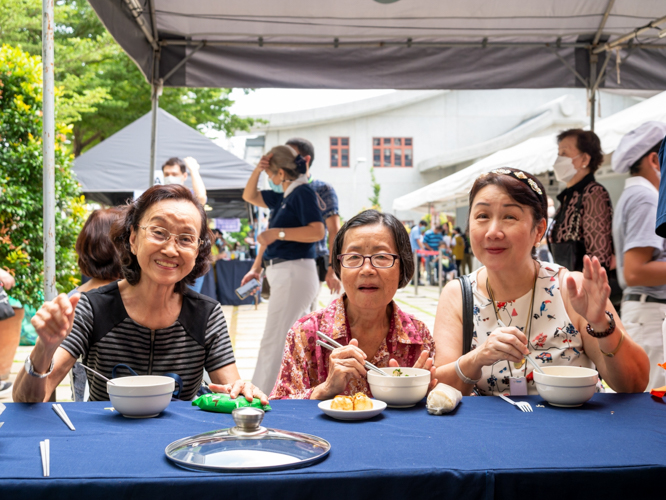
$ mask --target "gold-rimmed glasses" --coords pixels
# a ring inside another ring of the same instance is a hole
[[[393,267],[395,260],[399,258],[399,255],[387,253],[379,253],[367,256],[356,253],[347,253],[336,256],[344,268],[359,268],[363,266],[366,259],[370,259],[370,262],[373,267],[382,269]]]
[[[186,233],[176,234],[170,232],[166,229],[162,227],[154,225],[147,226],[140,226],[140,229],[146,230],[146,238],[153,243],[162,244],[167,243],[173,236],[177,246],[182,250],[195,250],[201,245],[202,240],[195,235]]]

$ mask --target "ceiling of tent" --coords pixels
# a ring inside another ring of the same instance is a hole
[[[666,27],[666,2],[662,0],[541,0],[533,3],[522,0],[402,0],[387,4],[372,0],[245,0],[241,2],[222,2],[218,0],[88,0],[109,31],[136,63],[149,81],[153,81],[154,62],[158,60],[157,74],[165,86],[213,87],[370,88],[417,89],[461,89],[593,87],[655,90],[666,89],[666,40],[658,37]],[[598,74],[605,68],[614,70],[601,79],[591,78],[590,52],[600,53],[593,70]],[[603,51],[617,41],[621,50]],[[616,55],[619,55],[620,81],[616,76]]]

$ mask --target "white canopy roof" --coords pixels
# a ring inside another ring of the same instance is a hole
[[[480,174],[502,167],[513,167],[538,175],[551,170],[557,155],[556,133],[550,135],[529,139],[513,147],[498,151],[460,171],[413,192],[394,200],[393,210],[424,210],[431,204],[445,204],[468,194],[474,182]],[[649,121],[657,121],[666,122],[666,91],[598,122],[595,131],[601,141],[602,149],[606,155],[615,150],[623,136],[643,123]]]

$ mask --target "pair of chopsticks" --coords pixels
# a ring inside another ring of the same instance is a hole
[[[49,438],[45,440],[40,442],[40,449],[42,462],[43,474],[44,477],[50,477],[50,443]]]
[[[327,342],[324,342],[318,339],[315,343],[318,345],[332,351],[336,348],[344,347],[334,340],[323,333],[317,330],[317,336],[325,340]],[[371,363],[366,361],[364,364],[365,368],[373,371],[384,376],[389,376],[389,375]]]
[[[63,421],[69,428],[70,430],[75,431],[75,428],[69,418],[60,404],[55,403],[51,406],[56,413]]]

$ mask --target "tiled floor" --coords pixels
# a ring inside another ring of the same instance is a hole
[[[239,371],[242,378],[247,380],[251,379],[254,371],[260,343],[263,333],[268,304],[264,302],[255,309],[253,305],[245,306],[222,306],[227,321]],[[398,291],[395,298],[396,302],[401,309],[412,314],[425,323],[432,332],[434,324],[438,295],[438,287],[419,287],[419,294],[415,296],[413,287],[409,286],[404,289]],[[17,351],[9,380],[14,380],[26,357],[31,351],[33,347],[21,346]],[[56,400],[61,401],[72,401],[72,396],[69,380],[67,376],[56,390]],[[319,296],[319,305],[323,307],[329,304],[335,297],[331,295],[328,289],[324,285]],[[0,402],[11,402],[11,394],[0,398]]]

